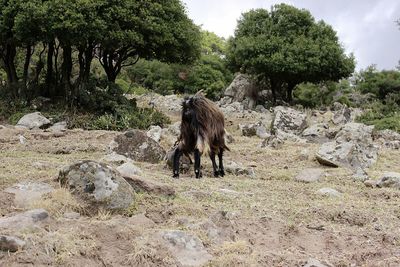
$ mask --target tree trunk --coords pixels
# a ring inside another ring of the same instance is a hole
[[[296,83],[290,82],[289,81],[287,88],[286,97],[286,101],[290,104],[292,104],[293,100],[293,91],[296,85]]]
[[[22,91],[22,95],[24,95],[25,99],[28,99],[28,94],[29,96],[28,89],[28,82],[29,68],[31,59],[33,52],[33,46],[32,48],[31,44],[28,44],[26,48],[25,63],[24,62],[23,77],[23,85],[21,89]]]
[[[7,76],[7,80],[9,88],[10,88],[12,97],[17,98],[18,98],[18,77],[15,64],[16,50],[16,46],[12,44],[7,44],[5,50],[5,52],[3,56],[3,60],[5,69]]]
[[[45,91],[43,92],[43,96],[50,97],[54,97],[55,91],[54,86],[54,76],[53,65],[54,45],[55,45],[54,41],[52,41],[48,43],[47,60],[47,70],[45,82]]]
[[[73,101],[74,102],[71,90],[71,83],[72,63],[72,49],[70,45],[68,44],[64,44],[63,46],[62,44],[63,54],[63,60],[61,68],[62,74],[62,87],[64,91],[64,95],[67,102],[67,104],[72,105],[70,106],[74,105]]]
[[[273,98],[273,103],[276,104],[277,97],[276,96],[276,95],[278,84],[274,79],[270,79],[271,90]]]

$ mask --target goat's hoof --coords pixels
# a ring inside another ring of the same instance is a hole
[[[214,173],[214,177],[218,178],[220,174],[219,171],[215,171]]]
[[[196,178],[198,179],[202,178],[202,174],[203,173],[199,172],[194,173],[196,174]]]
[[[173,178],[178,179],[179,178],[179,174],[180,173],[176,174],[177,173],[173,174],[172,178],[173,176]]]
[[[220,170],[219,173],[220,176],[223,177],[225,176],[225,174],[224,170]]]

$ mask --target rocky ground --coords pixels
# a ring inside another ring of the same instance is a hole
[[[376,132],[370,127],[352,122],[359,111],[338,105],[331,111],[309,111],[280,107],[270,111],[260,107],[251,112],[238,103],[225,98],[219,103],[226,116],[230,152],[225,155],[227,175],[223,178],[213,178],[211,164],[207,157],[203,157],[203,179],[195,180],[192,168],[178,180],[171,178],[171,171],[162,159],[172,146],[179,131],[179,100],[176,96],[164,97],[153,95],[140,97],[137,103],[156,107],[169,114],[174,123],[164,129],[154,127],[148,132],[130,131],[126,133],[99,131],[65,130],[62,124],[45,131],[35,127],[50,123],[43,119],[31,126],[22,120],[19,127],[5,125],[0,127],[0,266],[35,266],[52,265],[75,266],[400,266],[400,166],[399,135],[389,131]]]

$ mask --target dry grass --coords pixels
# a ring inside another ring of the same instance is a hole
[[[393,189],[366,188],[361,182],[353,182],[351,171],[341,168],[334,169],[320,166],[313,157],[319,146],[314,144],[286,144],[280,149],[260,148],[261,139],[242,137],[236,127],[239,122],[250,122],[246,119],[235,120],[228,131],[233,134],[236,141],[230,145],[232,152],[226,154],[226,161],[234,161],[246,167],[255,167],[255,177],[227,175],[224,179],[210,177],[212,167],[208,158],[203,157],[204,179],[194,180],[192,170],[178,180],[171,179],[171,171],[158,164],[137,163],[146,177],[174,186],[177,193],[176,198],[168,198],[142,193],[136,195],[136,200],[116,222],[116,214],[101,210],[87,221],[84,217],[67,225],[62,216],[66,211],[74,211],[86,214],[77,200],[65,189],[61,188],[54,180],[60,168],[77,160],[102,158],[112,135],[101,132],[74,132],[62,138],[47,140],[34,140],[28,136],[29,147],[18,144],[1,144],[0,165],[0,191],[18,181],[30,180],[48,182],[58,189],[32,204],[32,208],[46,208],[54,220],[46,231],[24,233],[26,239],[32,241],[34,248],[29,253],[38,253],[40,257],[46,257],[47,261],[35,262],[44,265],[76,265],[75,259],[94,259],[97,264],[100,245],[121,249],[113,255],[102,256],[116,265],[143,266],[176,266],[172,256],[151,239],[153,233],[163,229],[181,229],[196,235],[203,241],[208,251],[214,256],[209,266],[298,266],[300,261],[312,257],[326,260],[337,266],[397,266],[399,254],[394,254],[400,243],[400,211],[399,207],[400,191]],[[377,180],[384,171],[400,171],[400,151],[383,149],[380,153],[378,162],[368,170],[369,177]],[[214,221],[218,229],[226,230],[225,242],[216,242],[210,239],[204,229],[191,227],[197,223],[210,220],[220,212],[227,214],[226,218]],[[327,175],[320,182],[308,184],[296,182],[293,178],[303,168],[323,168]],[[149,230],[137,227],[122,227],[134,214],[144,214],[157,224]],[[315,194],[321,187],[330,187],[342,192],[342,198],[330,198]],[[55,154],[53,148],[73,147],[71,154]],[[39,160],[49,163],[50,168],[38,169],[32,165]],[[309,160],[299,157],[304,149],[310,154]],[[96,236],[96,232],[109,231],[109,237]],[[127,256],[114,263],[112,258],[122,254]],[[228,189],[238,192],[233,195],[220,190]],[[88,149],[88,142],[98,149]],[[16,256],[7,263],[18,261]],[[187,224],[182,224],[182,219],[187,219]]]

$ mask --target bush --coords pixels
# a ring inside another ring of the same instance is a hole
[[[142,109],[137,107],[135,100],[129,100],[122,95],[122,90],[119,85],[106,83],[106,87],[101,88],[96,86],[91,87],[80,93],[78,107],[74,109],[64,109],[63,103],[52,103],[41,111],[44,116],[51,118],[53,123],[66,120],[69,128],[80,128],[90,130],[125,130],[131,128],[146,129],[152,125],[164,126],[170,122],[169,118],[158,111],[151,109]],[[16,103],[0,99],[0,117],[12,124],[16,124],[21,117],[27,114],[36,111],[24,103]]]

